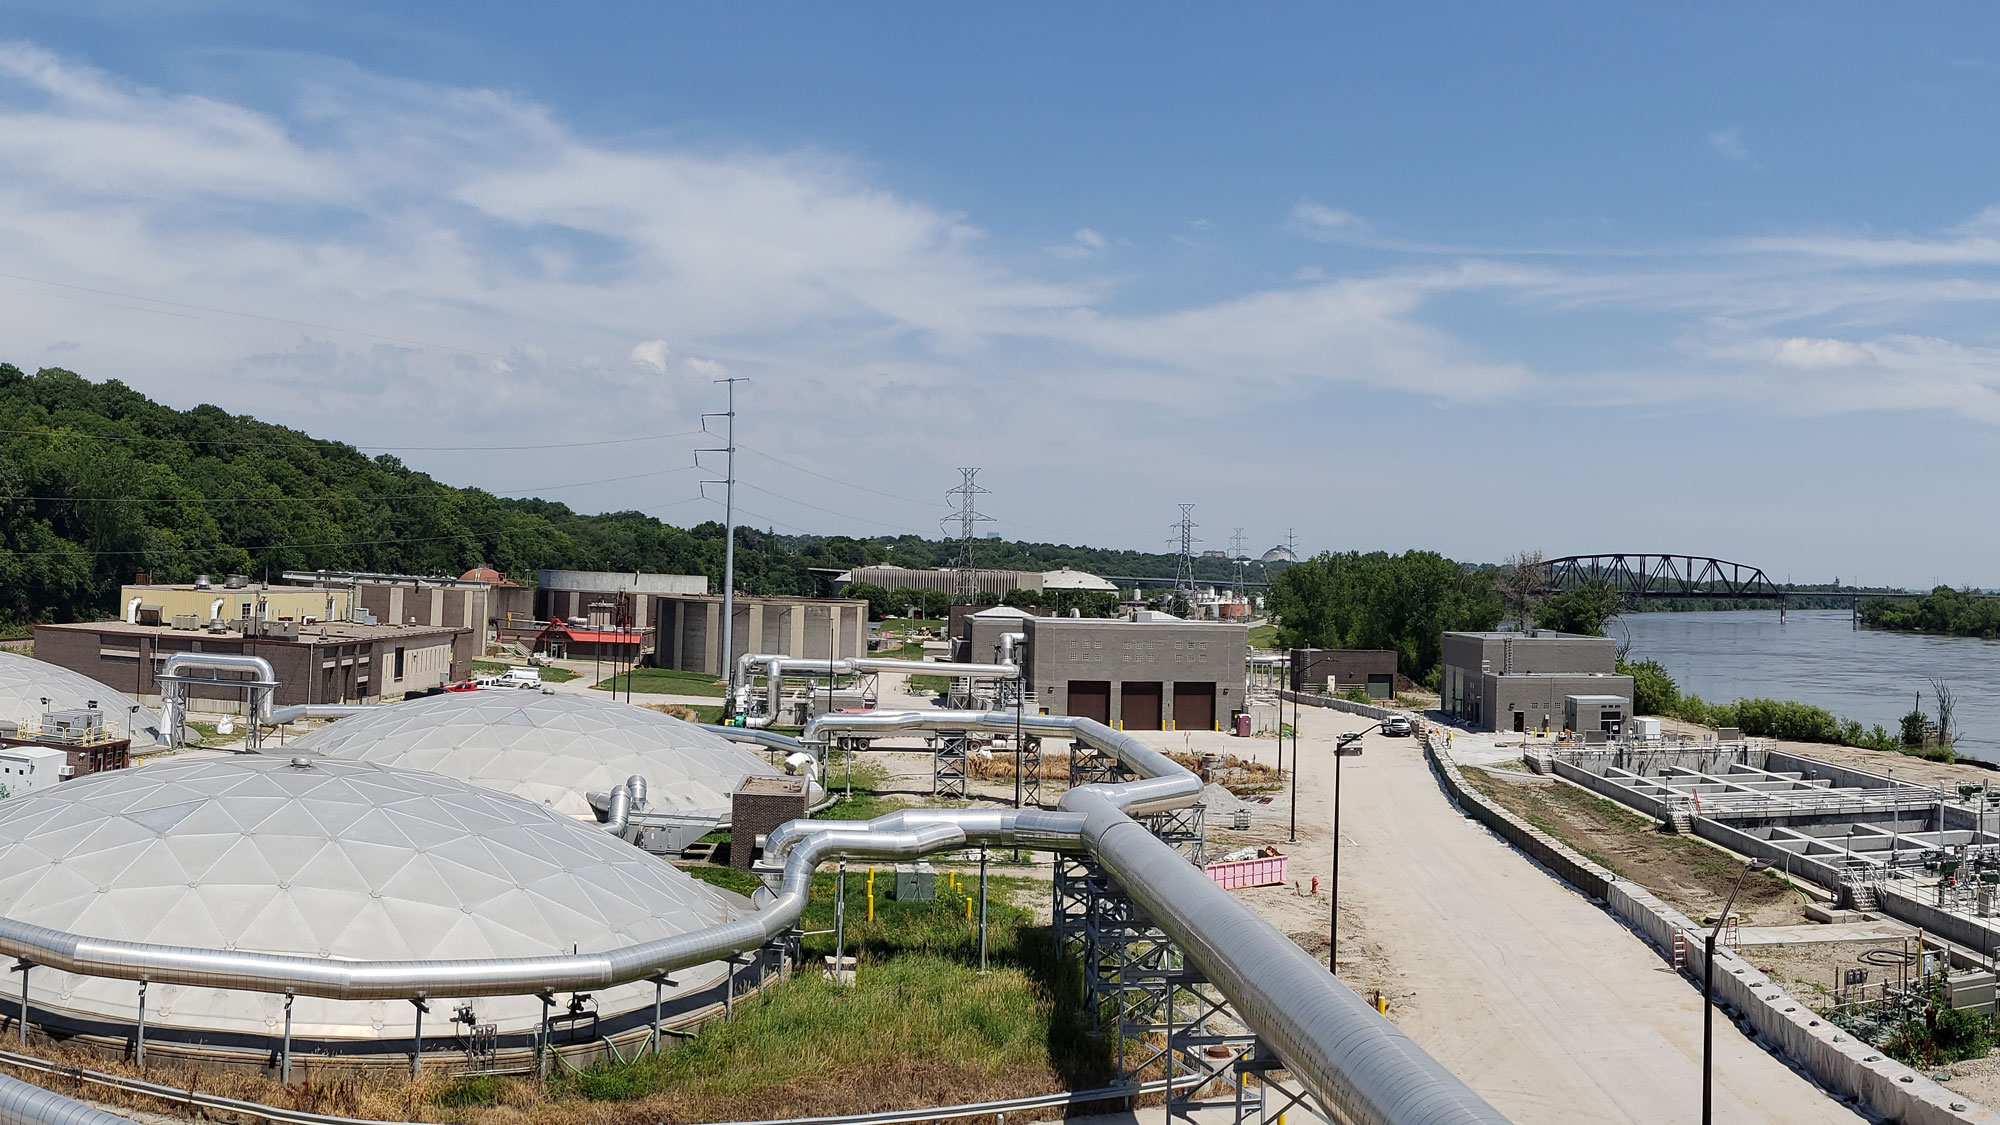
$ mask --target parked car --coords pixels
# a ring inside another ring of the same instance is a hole
[[[1381,728],[1384,735],[1397,736],[1407,736],[1412,734],[1413,728],[1410,718],[1402,714],[1393,714],[1381,721]]]

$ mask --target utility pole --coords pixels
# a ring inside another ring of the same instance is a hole
[[[734,465],[735,446],[734,441],[734,384],[748,380],[740,377],[731,377],[712,381],[727,385],[727,408],[725,412],[702,414],[704,429],[708,418],[723,417],[727,419],[725,447],[696,450],[696,457],[705,452],[721,452],[726,454],[725,480],[706,480],[700,483],[704,491],[708,484],[721,484],[725,486],[725,564],[723,580],[722,643],[719,659],[728,699],[734,699],[733,617],[735,524],[733,502],[735,480]]]
[[[1294,529],[1288,529],[1287,534],[1287,552],[1291,557],[1291,561],[1298,561],[1296,546],[1296,535]]]
[[[991,493],[975,483],[979,467],[960,467],[962,478],[960,486],[947,492],[955,513],[940,520],[941,525],[948,530],[953,522],[959,525],[959,547],[956,572],[953,579],[953,593],[960,605],[976,603],[978,591],[976,576],[973,570],[973,554],[976,525],[983,522],[992,522],[992,517],[977,512],[977,497]]]

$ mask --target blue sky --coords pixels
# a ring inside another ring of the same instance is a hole
[[[2000,532],[1982,516],[2000,418],[2000,149],[2000,20],[1972,4],[1895,11],[1858,5],[1429,5],[1343,11],[1321,6],[620,6],[0,3],[0,360],[119,378],[179,406],[208,401],[368,446],[451,446],[680,433],[719,401],[710,378],[743,375],[744,507],[780,531],[934,530],[957,465],[980,465],[999,532],[1150,549],[1188,501],[1211,547],[1240,525],[1256,550],[1295,532],[1307,549],[1429,547],[1483,561],[1517,551],[1677,550],[1735,558],[1797,580],[1999,584]],[[686,438],[520,454],[408,448],[405,459],[448,480],[693,522],[716,511],[697,491]]]

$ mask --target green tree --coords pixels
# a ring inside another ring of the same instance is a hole
[[[1536,616],[1540,626],[1568,633],[1595,636],[1602,636],[1605,621],[1617,614],[1620,598],[1610,580],[1600,578],[1591,580],[1571,590],[1547,597],[1539,605]]]
[[[890,591],[878,585],[869,583],[850,583],[843,591],[843,597],[868,601],[870,620],[879,621],[902,612],[902,607],[897,605]]]
[[[1468,568],[1433,552],[1412,551],[1397,556],[1382,552],[1325,554],[1287,568],[1274,583],[1271,596],[1272,611],[1283,647],[1360,648],[1388,649],[1397,652],[1399,670],[1422,682],[1439,663],[1442,634],[1447,631],[1492,629],[1504,612],[1489,571]]]
[[[1634,712],[1643,715],[1676,715],[1681,702],[1681,696],[1677,684],[1663,665],[1653,660],[1648,660],[1630,663],[1620,660],[1616,671],[1634,677]]]

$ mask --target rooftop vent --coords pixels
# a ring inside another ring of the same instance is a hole
[[[229,574],[225,581],[225,588],[230,589],[241,589],[247,586],[248,582],[247,577],[241,574]]]

